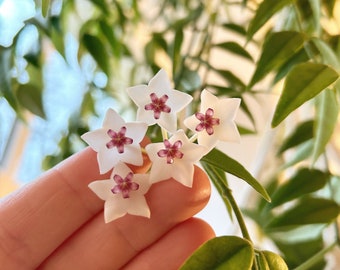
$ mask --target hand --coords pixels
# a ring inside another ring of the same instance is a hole
[[[151,212],[151,219],[128,215],[107,224],[104,221],[102,208],[104,204],[86,185],[95,180],[108,178],[108,175],[99,175],[96,159],[96,153],[88,148],[74,155],[46,173],[40,178],[0,201],[0,255],[1,269],[9,270],[44,269],[83,269],[91,269],[95,270],[106,269],[177,269],[183,262],[200,244],[214,236],[212,229],[205,222],[191,217],[205,206],[210,196],[210,186],[206,174],[196,167],[193,188],[188,188],[174,181],[164,181],[153,185],[146,196]]]

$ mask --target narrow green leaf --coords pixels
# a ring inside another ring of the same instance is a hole
[[[249,84],[249,88],[250,88],[259,81],[263,78],[270,72],[284,64],[285,62],[300,50],[303,46],[305,39],[304,35],[298,32],[290,31],[283,31],[270,34],[266,39],[263,45],[262,53],[258,61],[256,69],[253,75]]]
[[[321,198],[306,197],[300,200],[299,203],[289,209],[283,213],[277,216],[272,220],[268,224],[266,228],[272,231],[277,230],[285,230],[294,228],[297,226],[311,224],[327,224],[334,220],[338,216],[340,212],[340,207],[332,200]]]
[[[198,89],[201,85],[201,79],[197,71],[191,70],[184,66],[183,67],[183,71],[181,75],[179,87],[179,89],[182,89],[183,91],[190,92]]]
[[[336,71],[328,66],[321,64],[308,62],[308,63],[299,64],[292,69],[287,76],[283,88],[282,93],[277,104],[272,122],[272,127],[275,127],[279,124],[293,111],[310,99],[314,97],[323,90],[338,79],[339,75]]]
[[[278,154],[282,154],[285,151],[302,143],[313,138],[314,122],[314,120],[307,120],[307,121],[300,123],[296,129],[286,138],[285,138],[280,147]]]
[[[46,17],[48,14],[50,4],[50,0],[43,0],[41,1],[42,9],[42,13],[43,17]]]
[[[184,38],[183,31],[182,29],[178,29],[175,34],[175,38],[174,39],[172,55],[173,69],[173,74],[175,75],[180,68],[181,64],[180,64],[182,60],[181,55],[181,48],[183,41]],[[173,76],[175,77],[177,76]]]
[[[120,58],[120,57],[122,54],[122,48],[121,44],[117,39],[114,33],[113,27],[108,24],[105,20],[101,20],[99,23],[101,30],[107,40],[113,54],[116,58]]]
[[[313,12],[313,19],[315,32],[316,36],[320,36],[321,28],[320,22],[321,20],[321,0],[309,0],[311,8]]]
[[[278,187],[278,189],[272,195],[272,201],[271,206],[275,207],[284,203],[300,197],[309,193],[315,192],[325,186],[325,185],[329,179],[330,175],[327,173],[314,169],[302,168],[290,179],[282,185]]]
[[[218,47],[223,49],[234,54],[242,57],[251,61],[253,61],[253,59],[251,55],[249,54],[247,50],[246,50],[236,42],[225,42],[221,43],[218,43],[213,45],[214,47]]]
[[[270,251],[264,250],[266,251],[260,251],[259,256],[260,254],[260,260],[265,267],[264,269],[267,270],[288,270],[288,267],[286,263],[282,257],[275,253]]]
[[[224,187],[228,186],[228,181],[227,183],[226,175],[224,171],[220,169],[205,162],[201,162],[202,165],[204,169],[207,173],[210,179],[216,188],[220,195],[226,207],[228,213],[231,220],[233,220],[233,214],[232,216],[233,211],[232,207],[229,201],[226,197],[225,194]]]
[[[66,57],[65,52],[65,48],[63,32],[62,33],[60,18],[58,17],[52,17],[50,20],[51,24],[50,31],[50,38],[55,48],[64,58]]]
[[[238,87],[245,88],[245,83],[239,78],[231,71],[229,70],[215,69],[214,71],[218,74],[226,81],[232,86],[234,87]]]
[[[321,54],[323,62],[324,63],[333,67],[334,69],[339,70],[340,70],[340,63],[338,55],[336,54],[330,46],[329,44],[322,40],[317,38],[313,38],[312,41]]]
[[[322,0],[323,6],[325,6],[325,8],[329,16],[331,17],[333,16],[333,12],[334,10],[335,4],[337,0]]]
[[[294,154],[294,156],[284,164],[283,165],[280,169],[282,170],[290,167],[308,158],[312,153],[314,145],[314,141],[312,139],[305,142],[300,145],[299,146]]]
[[[109,9],[105,0],[90,0],[93,4],[99,8],[104,14],[108,15],[109,13]]]
[[[9,104],[16,112],[20,117],[21,115],[19,105],[15,96],[13,92],[11,81],[11,49],[7,48],[1,48],[1,45],[0,47],[0,97],[2,96],[6,99]]]
[[[220,236],[222,237],[217,237],[210,240],[201,246],[182,266],[179,270],[205,270],[209,269],[222,270],[226,269],[231,270],[250,270],[251,268],[254,256],[254,251],[251,243],[244,239],[234,236]]]
[[[273,84],[275,84],[286,76],[292,68],[296,65],[300,63],[307,62],[310,58],[306,51],[304,47],[297,52],[288,59],[285,63],[281,65],[276,73],[275,77],[273,81]]]
[[[201,161],[205,162],[221,169],[226,172],[238,177],[247,182],[251,186],[268,201],[270,201],[270,198],[267,192],[264,188],[246,169],[239,163],[222,152],[216,149],[214,149],[201,159]]]
[[[257,9],[256,13],[254,17],[251,21],[248,28],[247,35],[247,40],[251,40],[253,36],[270,18],[276,13],[286,6],[292,3],[294,1],[292,0],[263,0]]]
[[[237,33],[243,36],[245,36],[247,32],[246,31],[242,25],[240,25],[232,23],[225,23],[221,25],[223,27],[228,30],[233,31],[235,33]]]
[[[339,108],[337,101],[336,94],[334,90],[326,89],[316,98],[316,117],[314,133],[314,138],[315,136],[314,142],[315,142],[313,150],[312,159],[312,163],[315,163],[318,158],[325,150],[325,148],[333,134],[334,129],[337,123]]]
[[[283,254],[286,262],[290,269],[294,269],[298,266],[305,262],[314,255],[324,248],[324,238],[320,234],[315,237],[304,241],[287,242],[285,238],[279,241],[275,239],[275,243]],[[326,263],[324,259],[320,259],[322,260],[316,265],[313,267],[307,269],[309,270],[317,270],[324,269]]]
[[[106,75],[109,75],[110,71],[108,57],[105,46],[104,45],[101,40],[97,37],[89,34],[84,34],[83,38],[83,42],[85,46],[89,52],[95,60],[100,68],[101,68]]]
[[[20,85],[18,88],[16,93],[18,101],[20,102],[20,104],[34,114],[41,117],[41,118],[45,118],[45,116],[42,99],[42,94],[41,90],[37,87],[31,84],[26,84],[24,85]]]

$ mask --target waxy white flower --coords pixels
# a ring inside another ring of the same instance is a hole
[[[206,90],[203,90],[201,94],[201,102],[200,111],[184,120],[184,123],[188,128],[197,133],[198,144],[205,146],[210,150],[215,147],[218,141],[222,141],[239,142],[240,138],[240,135],[234,120],[241,101],[239,98],[218,98]]]
[[[150,173],[150,182],[153,183],[173,178],[184,185],[190,187],[192,186],[194,170],[194,163],[200,160],[200,159],[206,151],[205,147],[196,144],[189,141],[183,130],[179,130],[168,140],[160,143],[152,143],[146,146],[146,151],[151,161],[153,162]]]
[[[81,138],[89,144],[97,153],[97,157],[99,168],[101,174],[105,173],[111,169],[120,162],[123,162],[139,166],[143,164],[143,159],[140,145],[139,144],[144,137],[147,130],[147,124],[140,122],[130,122],[126,123],[114,110],[109,109],[106,114],[102,128],[82,134]]]
[[[137,120],[145,122],[149,125],[152,125],[156,123],[165,129],[171,132],[175,132],[177,128],[177,112],[181,111],[186,106],[191,102],[192,98],[191,96],[187,94],[174,89],[172,89],[170,81],[165,71],[162,68],[150,81],[148,85],[139,85],[128,88],[127,91],[131,99],[135,102],[138,107],[137,114]]]
[[[89,184],[89,188],[101,199],[105,201],[104,210],[104,216],[106,224],[128,213],[134,215],[150,217],[150,210],[144,195],[148,190],[150,186],[149,175],[145,174],[134,174],[126,164],[120,163],[115,166],[112,172],[110,179],[94,181]]]

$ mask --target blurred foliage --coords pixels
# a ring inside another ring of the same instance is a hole
[[[247,269],[321,269],[326,265],[325,254],[333,244],[325,243],[322,233],[335,225],[335,246],[339,241],[336,220],[339,214],[339,204],[340,176],[332,172],[331,163],[339,168],[339,160],[333,160],[326,149],[334,149],[334,131],[338,123],[340,84],[338,79],[340,70],[340,0],[216,0],[212,1],[178,0],[142,1],[71,0],[63,1],[61,8],[57,13],[52,11],[52,7],[58,0],[36,1],[37,16],[27,20],[10,47],[0,47],[0,94],[17,113],[18,118],[25,120],[27,110],[39,117],[45,118],[44,89],[44,65],[47,60],[46,52],[52,48],[66,59],[66,35],[70,33],[79,41],[78,62],[86,55],[91,55],[97,65],[96,70],[104,73],[108,79],[106,85],[98,86],[93,78],[88,82],[88,88],[84,95],[79,97],[82,101],[69,122],[68,132],[59,140],[59,153],[45,158],[44,167],[49,168],[73,153],[72,142],[90,128],[89,118],[96,113],[97,91],[120,100],[125,90],[116,80],[124,81],[127,86],[144,83],[161,68],[166,67],[174,81],[174,88],[190,94],[194,97],[194,107],[199,104],[199,92],[206,87],[220,96],[237,97],[242,98],[241,109],[249,122],[249,126],[238,126],[242,135],[255,134],[258,128],[249,99],[257,100],[258,95],[280,93],[271,124],[278,130],[274,145],[277,165],[270,180],[256,179],[239,163],[219,151],[212,152],[202,160],[202,164],[220,193],[230,215],[234,212],[243,234],[243,238],[232,236],[213,239],[200,249],[184,264],[183,269],[239,269],[240,262]],[[241,213],[234,201],[224,171],[244,180],[262,196],[252,207],[246,208]],[[242,214],[254,220],[263,235],[273,241],[280,255],[254,247],[242,220]],[[39,34],[34,48],[23,55],[17,55],[16,47],[20,45],[20,35],[29,26],[34,26]],[[25,69],[30,79],[23,84],[16,75],[18,57],[23,58],[27,64]],[[288,130],[286,122],[302,106],[310,111],[310,118],[290,121]],[[253,74],[244,74],[243,65],[250,66],[254,70]],[[160,136],[159,129],[150,129],[149,137]],[[134,108],[128,104],[120,110],[128,110]],[[237,59],[230,65],[230,57]],[[214,57],[218,52],[218,62]],[[322,163],[322,168],[315,166]]]

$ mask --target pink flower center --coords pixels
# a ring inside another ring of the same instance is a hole
[[[134,176],[132,172],[129,172],[127,176],[124,178],[123,178],[119,175],[115,174],[113,178],[117,185],[116,185],[111,189],[112,193],[117,194],[121,193],[124,199],[130,197],[129,193],[132,191],[138,190],[139,188],[139,184],[136,184],[138,183],[132,181],[133,177]]]
[[[201,122],[197,125],[195,130],[199,132],[205,129],[208,134],[208,135],[212,135],[214,132],[214,125],[218,125],[220,124],[220,120],[219,118],[215,118],[213,117],[214,113],[214,110],[210,108],[208,108],[205,114],[201,113],[197,113],[195,114],[196,118]]]
[[[158,156],[161,157],[166,157],[168,165],[173,163],[175,158],[177,158],[181,159],[184,155],[179,149],[182,147],[182,143],[180,140],[176,141],[173,145],[168,141],[170,140],[164,140],[165,149],[163,149],[157,152]]]
[[[161,112],[169,113],[171,112],[171,108],[165,104],[168,99],[168,96],[165,94],[159,98],[157,96],[155,93],[151,93],[150,95],[151,103],[150,103],[144,106],[145,110],[152,110],[154,113],[154,117],[155,119],[159,119]]]
[[[122,127],[119,132],[116,132],[111,129],[110,128],[107,132],[108,136],[112,139],[107,143],[106,142],[106,146],[109,150],[110,149],[114,147],[117,147],[117,149],[119,153],[123,153],[124,151],[124,145],[132,144],[133,143],[133,139],[125,136],[126,131],[126,127]]]

